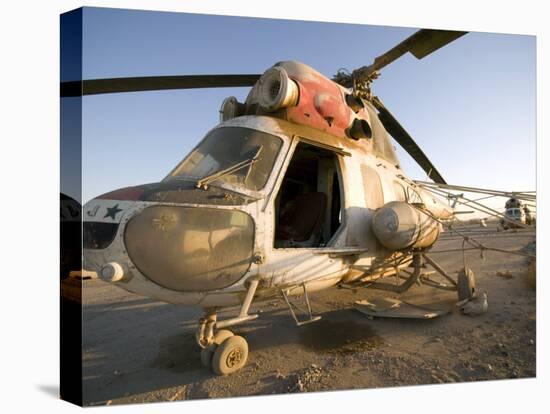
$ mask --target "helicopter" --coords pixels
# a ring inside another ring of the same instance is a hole
[[[312,312],[308,294],[325,289],[349,286],[363,286],[402,293],[418,282],[425,262],[433,266],[463,301],[475,294],[475,280],[472,272],[455,282],[427,253],[443,231],[442,223],[455,217],[454,206],[422,185],[408,178],[402,170],[390,137],[397,141],[416,161],[436,185],[447,185],[441,174],[371,88],[381,69],[408,52],[420,59],[463,36],[467,32],[421,29],[368,65],[349,73],[341,71],[329,78],[303,63],[292,61],[278,62],[262,74],[169,76],[85,80],[61,83],[61,97],[173,89],[234,87],[252,87],[244,103],[231,96],[222,101],[219,124],[209,131],[193,150],[159,182],[117,189],[92,199],[83,206],[83,268],[96,272],[103,281],[139,295],[174,304],[203,307],[204,315],[198,322],[196,337],[203,365],[220,375],[235,373],[246,364],[249,349],[246,340],[226,329],[255,319],[260,315],[250,313],[250,304],[283,297],[298,327],[321,319]],[[380,280],[401,271],[408,275],[400,285],[386,284]],[[239,310],[236,316],[218,321],[219,310],[236,306]],[[305,301],[305,316],[297,316],[297,300]]]
[[[498,230],[506,230],[510,228],[520,228],[525,225],[529,226],[534,225],[536,220],[533,213],[524,199],[519,198],[513,194],[505,203],[505,208],[504,217],[500,219]],[[504,219],[506,218],[510,219],[511,221]]]

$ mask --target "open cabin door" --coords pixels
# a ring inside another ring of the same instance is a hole
[[[341,164],[343,157],[350,155],[340,149],[318,143],[296,136],[283,167],[283,171],[272,196],[269,207],[273,222],[271,240],[266,241],[270,249],[270,259],[266,261],[267,266],[262,270],[272,274],[272,283],[278,286],[288,286],[305,284],[308,290],[316,290],[335,284],[347,270],[344,258],[351,250],[343,246],[344,223],[344,190]]]

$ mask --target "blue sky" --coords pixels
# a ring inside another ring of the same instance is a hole
[[[535,163],[535,40],[534,36],[470,33],[421,61],[407,55],[385,68],[374,86],[374,91],[385,103],[422,148],[449,183],[509,190],[535,190]],[[405,28],[327,23],[91,8],[84,9],[83,78],[91,78],[186,74],[261,73],[279,60],[300,60],[330,77],[342,66],[350,70],[371,63],[374,57],[384,52],[414,32],[417,28]],[[218,109],[225,96],[234,95],[243,101],[249,88],[224,88],[103,95],[83,97],[83,202],[115,188],[160,180],[218,121]],[[413,178],[424,179],[425,173],[396,144],[404,171]]]

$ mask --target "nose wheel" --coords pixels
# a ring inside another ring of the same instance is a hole
[[[243,337],[234,335],[223,341],[217,348],[213,355],[211,365],[212,370],[219,375],[225,375],[234,373],[243,367],[246,363],[248,356],[248,345],[246,341]]]
[[[252,320],[258,318],[257,314],[249,315],[248,311],[259,282],[256,278],[249,282],[246,296],[242,304],[239,314],[235,317],[221,321],[217,321],[216,312],[216,308],[205,309],[205,313],[204,317],[200,319],[196,338],[198,345],[202,348],[201,353],[201,361],[203,366],[211,368],[217,375],[226,375],[234,373],[243,367],[246,363],[248,356],[248,345],[246,341],[243,337],[235,335],[230,331],[224,328]]]
[[[212,343],[201,350],[201,359],[202,365],[208,368],[211,367],[212,360],[213,356],[219,345],[221,345],[225,340],[234,335],[231,331],[227,330],[219,330],[214,336]]]
[[[222,375],[226,375],[231,374],[241,369],[246,363],[248,356],[248,345],[246,341],[243,337],[235,335],[230,330],[220,330],[214,336],[213,342],[209,345],[201,350],[201,361],[204,366],[212,369],[215,374]]]

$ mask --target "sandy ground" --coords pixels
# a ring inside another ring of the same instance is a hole
[[[361,289],[356,292],[344,289],[334,289],[314,294],[310,296],[314,313],[323,316],[319,322],[299,327],[295,325],[283,301],[275,301],[253,306],[252,311],[261,311],[260,318],[245,325],[234,327],[232,331],[246,337],[251,351],[247,365],[238,373],[224,377],[218,377],[200,365],[200,350],[194,341],[194,329],[202,310],[160,303],[136,296],[97,280],[84,281],[84,309],[83,380],[85,405],[96,405],[242,396],[249,395],[381,387],[531,377],[536,376],[536,315],[535,291],[527,281],[528,258],[520,256],[486,252],[484,261],[478,252],[467,252],[467,264],[475,272],[479,291],[488,291],[489,309],[486,314],[475,317],[462,316],[454,305],[457,293],[416,286],[400,298],[416,304],[434,304],[453,308],[451,313],[433,320],[369,319],[353,308],[355,300],[396,295],[378,291]],[[469,227],[473,235],[487,245],[507,249],[522,249],[536,238],[533,231],[496,233],[492,228]],[[462,266],[462,254],[444,253],[432,256],[450,273],[455,274]],[[459,247],[463,241],[445,234],[432,250],[441,250]]]

